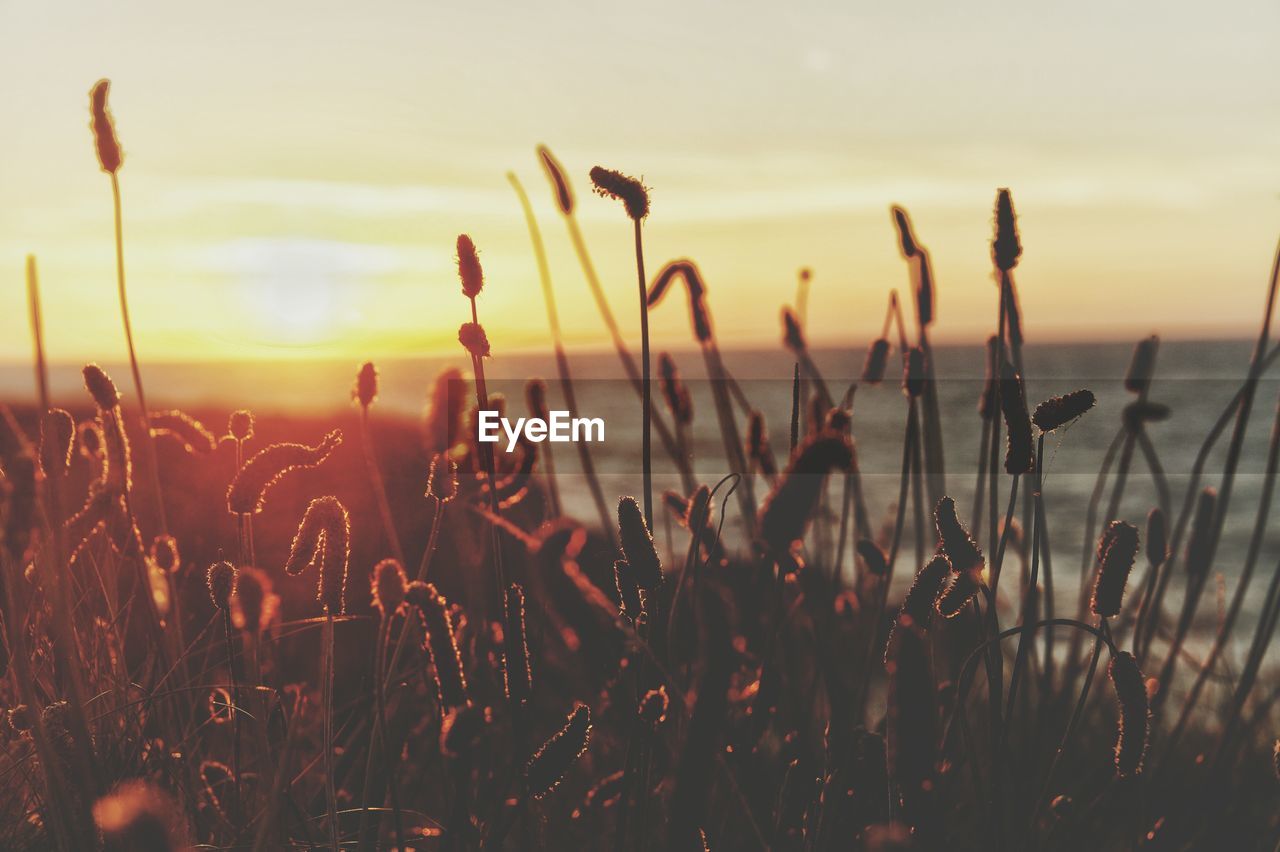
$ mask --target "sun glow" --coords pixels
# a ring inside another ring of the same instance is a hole
[[[376,251],[329,241],[304,239],[241,240],[209,251],[209,265],[227,276],[246,321],[242,329],[244,336],[261,345],[289,348],[310,348],[331,342],[358,318],[354,297],[364,277],[385,267]]]

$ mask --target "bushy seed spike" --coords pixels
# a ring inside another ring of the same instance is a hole
[[[408,586],[407,600],[419,613],[426,640],[426,649],[430,655],[435,673],[435,681],[441,702],[448,708],[459,708],[468,705],[467,685],[460,653],[454,632],[452,616],[448,602],[432,584],[415,581]]]
[[[483,271],[475,244],[467,234],[458,235],[456,243],[456,257],[459,276],[463,293],[470,299],[475,299],[484,287]]]
[[[1113,657],[1108,669],[1119,704],[1120,710],[1115,755],[1115,764],[1118,775],[1123,778],[1140,775],[1147,747],[1150,723],[1149,705],[1144,677],[1131,653],[1121,651]]]
[[[86,388],[97,405],[102,410],[112,410],[120,404],[120,396],[116,385],[105,371],[96,364],[91,363],[85,366],[82,372]]]
[[[490,356],[491,352],[490,344],[484,328],[481,324],[473,322],[466,322],[460,326],[458,336],[459,341],[472,357],[479,358],[486,358]]]
[[[943,552],[955,573],[980,572],[985,566],[985,560],[981,550],[968,531],[958,518],[954,499],[947,495],[939,500],[934,512],[935,524]]]
[[[387,558],[378,563],[373,570],[372,589],[373,603],[384,619],[399,611],[405,600],[408,581],[403,565],[395,558]]]
[[[55,408],[45,412],[41,420],[40,443],[40,452],[41,466],[46,476],[59,477],[65,475],[70,464],[76,428],[73,418],[67,411]]]
[[[352,391],[352,397],[362,408],[367,409],[372,405],[378,394],[378,372],[373,362],[365,362],[358,371],[356,381]]]
[[[238,441],[246,441],[252,438],[254,433],[254,416],[251,411],[244,409],[233,412],[230,416],[228,422],[228,433]]]
[[[1022,251],[1017,228],[1016,217],[1010,191],[1006,188],[1001,188],[998,192],[995,210],[995,235],[991,245],[993,259],[998,269],[1007,272],[1016,267]]]
[[[1096,399],[1093,393],[1086,389],[1080,389],[1062,396],[1053,397],[1039,404],[1032,416],[1033,423],[1043,432],[1048,433],[1079,418],[1094,407]]]
[[[852,446],[846,436],[822,432],[813,436],[798,448],[794,458],[765,501],[759,513],[760,538],[766,549],[777,559],[787,561],[794,544],[802,538],[819,501],[827,474],[835,470],[849,470],[853,462]]]
[[[188,453],[213,453],[217,446],[217,439],[201,422],[182,410],[171,410],[150,412],[148,418],[152,435],[156,437],[164,437],[174,440]]]
[[[623,553],[630,567],[637,586],[648,593],[657,589],[663,579],[661,566],[651,534],[647,527],[641,509],[633,497],[622,497],[618,505],[619,537]]]
[[[100,79],[92,88],[90,94],[91,118],[91,128],[94,135],[96,152],[102,171],[111,174],[117,173],[122,164],[123,156],[115,130],[113,118],[108,103],[110,80]]]
[[[526,615],[524,590],[519,584],[511,583],[505,593],[506,627],[504,634],[504,686],[508,700],[517,705],[526,703],[532,696],[532,675],[525,620]]]
[[[228,508],[232,514],[256,514],[262,511],[268,493],[284,476],[296,470],[315,467],[324,462],[342,442],[342,433],[337,429],[326,435],[316,446],[310,446],[294,443],[281,443],[268,446],[249,459],[237,473],[228,489]]]
[[[336,615],[345,613],[345,591],[350,557],[350,519],[346,508],[335,496],[325,496],[311,500],[293,540],[285,570],[292,575],[300,574],[308,567],[314,566],[318,568],[317,598],[329,613]]]
[[[648,215],[650,202],[648,190],[641,181],[617,171],[597,166],[591,169],[590,178],[598,195],[623,202],[628,216],[635,221],[641,221]]]
[[[527,792],[536,799],[541,799],[559,784],[573,764],[586,750],[590,736],[591,721],[589,708],[584,704],[577,704],[562,728],[544,743],[525,765],[525,775]]]
[[[237,575],[236,569],[231,563],[224,561],[212,563],[207,573],[206,582],[212,602],[218,609],[229,610],[231,598],[236,589]]]
[[[691,396],[687,387],[682,380],[678,368],[669,353],[664,352],[659,355],[659,381],[662,394],[675,422],[687,426],[693,422],[693,405]]]
[[[1134,525],[1119,520],[1111,522],[1100,540],[1100,562],[1091,601],[1091,611],[1102,617],[1113,617],[1119,614],[1127,581],[1139,548],[1139,532]]]

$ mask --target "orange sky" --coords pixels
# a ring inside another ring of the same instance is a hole
[[[391,356],[450,351],[465,308],[452,268],[452,238],[466,230],[480,246],[489,281],[480,309],[496,349],[541,345],[547,327],[523,216],[504,174],[516,170],[533,198],[549,250],[566,334],[579,347],[605,340],[533,151],[538,141],[551,144],[576,181],[584,230],[624,327],[635,327],[629,224],[617,205],[588,195],[585,172],[597,162],[644,176],[654,195],[646,236],[650,269],[683,254],[702,264],[722,341],[767,344],[778,339],[778,308],[793,298],[797,267],[813,266],[810,337],[859,344],[878,331],[887,289],[906,284],[887,209],[896,202],[909,208],[939,275],[939,338],[980,339],[995,312],[987,245],[994,188],[1012,186],[1026,246],[1019,277],[1029,336],[1044,339],[1247,334],[1255,330],[1280,217],[1280,66],[1271,42],[1280,28],[1280,7],[1269,0],[1148,4],[1080,3],[1054,8],[991,1],[854,8],[845,3],[645,3],[643,16],[559,1],[540,5],[278,2],[78,4],[0,4],[0,281],[0,360],[29,357],[21,272],[26,253],[39,256],[51,358],[117,360],[124,352],[115,299],[108,178],[97,170],[87,126],[88,87],[107,75],[122,144],[129,275],[139,350],[144,359]],[[687,317],[673,302],[653,318],[659,345],[688,341]]]

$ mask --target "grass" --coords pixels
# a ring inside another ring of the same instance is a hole
[[[680,258],[646,280],[641,230],[649,199],[640,182],[597,168],[595,186],[626,206],[636,250],[641,363],[635,364],[590,263],[564,166],[539,149],[554,197],[641,409],[635,494],[604,494],[587,452],[579,460],[597,519],[574,519],[534,444],[509,456],[475,440],[469,408],[500,404],[485,385],[484,360],[503,355],[479,323],[478,296],[500,294],[505,282],[484,282],[475,243],[459,237],[461,343],[473,370],[437,381],[425,447],[420,427],[373,411],[378,375],[372,362],[360,368],[350,411],[322,422],[263,412],[149,412],[132,344],[130,365],[142,418],[125,419],[114,383],[99,367],[86,367],[87,395],[51,409],[36,261],[26,265],[38,407],[3,411],[3,647],[0,849],[686,849],[1081,848],[1273,848],[1280,839],[1273,744],[1280,717],[1268,654],[1280,616],[1280,567],[1256,593],[1280,459],[1280,416],[1273,424],[1260,497],[1246,524],[1227,524],[1260,383],[1280,353],[1270,334],[1280,256],[1267,283],[1259,337],[1231,401],[1209,428],[1178,505],[1147,426],[1161,416],[1156,339],[1141,342],[1125,384],[1132,402],[1112,412],[1082,389],[1031,408],[1021,371],[1026,340],[1013,274],[1023,249],[1010,192],[998,192],[991,251],[998,287],[981,411],[942,408],[929,332],[938,326],[931,261],[901,208],[891,209],[917,312],[912,341],[895,293],[861,375],[836,403],[803,337],[809,273],[802,276],[776,366],[794,379],[790,411],[763,411],[727,371],[711,321],[712,293],[695,263]],[[1057,577],[1080,588],[1078,603],[1055,604],[1049,535],[1068,523],[1045,490],[1052,458],[1073,452],[1064,434],[1076,418],[1112,417],[1120,424],[1086,511],[1081,572]],[[715,411],[698,421],[672,361],[659,361],[670,428],[652,402],[647,315],[675,283],[683,284]],[[868,507],[854,442],[868,430],[853,402],[886,380],[895,349],[904,369],[897,499]],[[129,341],[119,176],[123,161],[101,83],[91,100],[99,162],[112,179],[119,297]],[[561,388],[572,406],[573,381],[535,210],[513,178],[540,272]],[[945,471],[943,438],[960,417],[983,420],[978,469]],[[1206,587],[1240,553],[1236,586],[1213,629],[1203,632]],[[654,542],[653,473],[677,474],[685,493],[663,494],[666,545]],[[791,420],[790,448],[775,466],[765,416]],[[968,505],[947,496],[948,481],[977,483]],[[1146,526],[1122,512],[1138,500],[1154,509]],[[1246,595],[1261,605],[1247,635],[1240,615]],[[135,482],[131,447],[140,447],[147,476]],[[901,601],[894,576],[916,577]],[[671,458],[652,457],[650,429]]]

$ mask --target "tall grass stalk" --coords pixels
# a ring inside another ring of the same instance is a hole
[[[552,153],[544,146],[539,146],[538,155],[554,191],[575,252],[594,301],[627,377],[638,397],[643,399],[643,386],[642,375],[628,346],[610,306],[576,218],[576,202],[566,173]],[[651,426],[657,433],[668,455],[684,476],[690,474],[687,460],[680,452],[672,431],[658,411],[651,413]]]
[[[538,224],[527,194],[514,172],[508,172],[507,177],[521,204],[536,260],[551,333],[555,360],[561,388],[570,418],[577,418],[578,408],[571,370],[564,346],[549,265]],[[598,478],[588,442],[574,442],[587,486],[598,513],[602,531],[616,544],[609,509]]]
[[[33,337],[33,357],[39,404],[42,413],[50,410],[50,398],[48,382],[48,370],[45,357],[44,332],[36,257],[29,254],[26,258],[26,278],[30,325]]]

